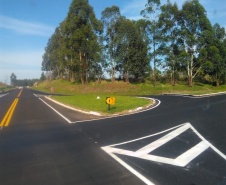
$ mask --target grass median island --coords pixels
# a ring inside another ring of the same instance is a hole
[[[86,95],[66,96],[55,96],[51,97],[51,98],[60,102],[64,104],[72,106],[76,108],[89,111],[93,111],[103,113],[113,114],[116,113],[125,113],[129,111],[127,110],[133,110],[137,108],[138,107],[144,107],[152,103],[152,101],[150,100],[141,98],[124,96],[114,96],[116,100],[115,105],[111,105],[111,109],[112,110],[108,111],[108,105],[105,103],[106,97],[109,97],[109,95],[99,95],[100,99],[96,99],[98,95],[94,94],[84,94]]]
[[[222,85],[219,87],[215,87],[209,84],[195,83],[193,87],[188,87],[186,83],[179,83],[174,86],[172,86],[169,84],[158,83],[157,87],[155,87],[150,83],[139,83],[141,84],[131,83],[127,84],[121,81],[117,81],[114,83],[104,80],[99,84],[95,82],[91,82],[88,84],[83,85],[79,83],[72,83],[68,81],[60,80],[56,80],[50,81],[46,80],[46,81],[36,83],[32,89],[46,92],[51,93],[51,89],[53,86],[55,94],[60,94],[73,95],[71,96],[57,96],[51,97],[54,99],[64,104],[72,106],[76,108],[88,111],[93,111],[108,114],[120,113],[124,112],[125,114],[129,110],[133,110],[139,107],[144,107],[149,104],[150,104],[150,100],[133,97],[132,96],[152,95],[167,94],[194,94],[192,95],[206,94],[226,91],[226,85]],[[111,106],[111,110],[108,112],[108,106],[105,102],[106,98],[110,96],[116,98],[116,102],[114,106]],[[100,99],[97,99],[97,96],[100,96]]]

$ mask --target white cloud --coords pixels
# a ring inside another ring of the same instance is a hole
[[[37,23],[26,22],[24,21],[9,17],[0,15],[0,28],[2,28],[12,30],[18,33],[25,34],[33,35],[46,36],[48,37],[49,36],[54,32],[54,28],[43,24]]]

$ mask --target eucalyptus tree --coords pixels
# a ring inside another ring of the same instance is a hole
[[[90,51],[90,48],[95,49],[97,42],[97,34],[100,34],[102,31],[102,26],[101,22],[95,16],[92,5],[90,7],[88,0],[73,0],[69,8],[68,14],[65,20],[65,26],[64,33],[66,37],[67,41],[66,48],[70,50],[70,58],[72,69],[72,80],[73,82],[75,73],[79,74],[82,84],[86,83],[85,82],[84,77],[87,76],[88,67],[88,63],[92,57],[91,54],[94,51]],[[92,45],[92,47],[88,46]]]
[[[150,58],[153,58],[154,72],[154,86],[157,86],[156,80],[157,70],[157,63],[159,63],[161,61],[157,58],[160,53],[159,54],[159,50],[157,50],[159,44],[160,38],[160,30],[158,24],[159,17],[160,3],[161,5],[160,0],[148,0],[148,2],[145,6],[145,9],[141,11],[141,15],[147,20],[149,20],[150,26],[149,24],[148,33],[151,45],[152,46],[150,51]]]
[[[118,58],[119,62],[118,63],[120,68],[124,75],[125,80],[128,84],[129,82],[129,77],[130,77],[137,81],[142,79],[147,71],[148,71],[149,62],[147,56],[147,45],[144,40],[143,36],[138,29],[135,23],[130,20],[123,17],[121,17],[118,21],[116,25],[117,41],[117,48]]]
[[[144,19],[140,19],[136,21],[134,21],[136,26],[139,33],[140,35],[141,33],[142,38],[146,45],[147,45],[148,49],[150,49],[149,47],[150,41],[148,31],[150,23],[151,24],[149,20]]]
[[[192,87],[193,78],[197,75],[200,70],[202,66],[202,64],[197,59],[195,62],[195,59],[199,53],[199,50],[202,49],[202,45],[201,41],[202,37],[202,33],[206,30],[211,30],[211,25],[208,19],[206,14],[206,10],[204,8],[199,2],[198,0],[189,0],[191,1],[186,1],[183,5],[178,17],[178,20],[180,24],[181,32],[181,36],[183,39],[184,43],[184,50],[188,55],[186,59],[187,72],[188,80],[188,85]]]
[[[161,51],[163,56],[165,56],[165,66],[167,69],[168,67],[171,74],[171,83],[173,87],[175,84],[175,71],[177,70],[176,66],[178,66],[178,58],[180,47],[179,49],[180,44],[178,23],[177,22],[178,10],[179,12],[178,7],[176,3],[172,4],[169,0],[167,0],[167,3],[162,6],[161,7],[161,13],[159,17],[159,23],[158,21],[159,26],[161,29],[161,43],[159,48]]]
[[[45,48],[45,51],[42,57],[43,61],[42,59],[42,71],[47,71],[51,73],[51,77],[52,79],[52,74],[55,69],[56,64],[56,60],[55,62],[53,55],[54,49],[53,38],[53,34],[50,39],[49,37],[49,39],[47,45]]]
[[[101,19],[105,28],[105,40],[107,44],[107,47],[110,59],[111,67],[111,74],[112,82],[116,81],[115,80],[116,64],[116,25],[117,20],[121,17],[119,16],[121,16],[119,7],[115,6],[111,6],[113,7],[108,7],[103,10],[101,14],[102,15]]]
[[[46,49],[45,47],[45,52],[43,56],[42,66],[42,70],[45,71],[50,71],[52,72],[54,76],[59,77],[62,79],[65,71],[65,64],[64,60],[62,56],[62,46],[63,40],[62,31],[60,27],[56,27],[55,31],[49,40]]]
[[[224,40],[226,35],[225,32],[225,28],[221,27],[220,26],[217,22],[213,27],[213,41],[212,46],[209,47],[207,51],[208,51],[208,54],[207,59],[209,62],[209,73],[212,77],[212,80],[215,81],[217,87],[218,85],[219,87],[220,80],[222,76],[224,78],[226,67],[226,48],[224,44]]]

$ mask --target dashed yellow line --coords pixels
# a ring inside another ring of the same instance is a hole
[[[20,96],[23,90],[22,88],[21,90],[17,96],[17,97],[21,97]]]
[[[19,100],[18,98],[20,97],[23,89],[21,89],[21,90],[17,96],[17,98],[15,99],[10,107],[7,112],[0,124],[0,127],[4,126],[6,127],[8,126],[14,111],[17,104]]]

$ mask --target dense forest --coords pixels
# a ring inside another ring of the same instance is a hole
[[[174,5],[168,0],[166,4],[161,5],[160,0],[148,0],[144,10],[141,11],[142,19],[136,21],[127,19],[121,15],[119,7],[115,6],[105,8],[102,12],[101,20],[97,20],[92,6],[90,6],[88,0],[73,0],[70,6],[66,17],[55,30],[48,42],[43,56],[42,69],[53,79],[66,79],[72,82],[78,81],[85,85],[90,80],[96,80],[100,83],[104,75],[110,76],[112,83],[117,79],[122,79],[126,82],[141,82],[145,79],[150,79],[156,87],[156,82],[162,78],[174,85],[176,81],[181,80],[188,82],[188,86],[192,86],[194,80],[204,83],[210,83],[218,86],[225,82],[226,70],[226,37],[225,28],[216,23],[212,26],[207,16],[207,12],[198,0],[186,0],[180,10],[175,2]]]

